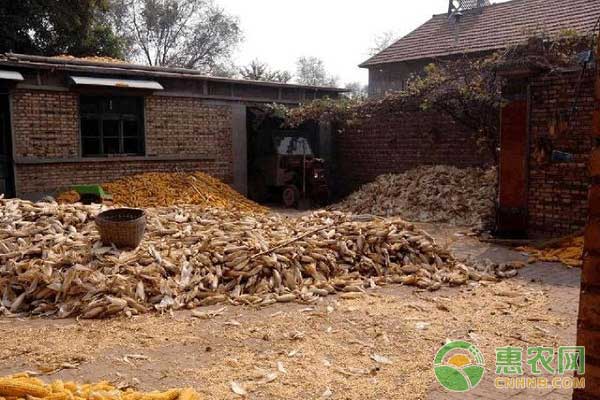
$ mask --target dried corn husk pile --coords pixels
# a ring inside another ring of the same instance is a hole
[[[415,222],[443,222],[459,226],[484,227],[493,220],[495,206],[497,170],[493,168],[488,170],[477,168],[460,169],[455,167],[441,165],[420,167],[398,175],[389,174],[378,177],[375,182],[365,185],[333,208],[361,214],[365,213],[382,216],[399,216]]]
[[[491,267],[482,272],[461,264],[446,251],[435,244],[433,238],[400,219],[386,220],[369,216],[353,216],[347,213],[322,211],[299,218],[287,218],[277,215],[253,214],[189,206],[147,210],[148,228],[143,244],[136,251],[125,252],[101,243],[92,220],[103,206],[61,205],[54,203],[32,203],[19,200],[0,200],[0,313],[46,315],[62,317],[81,315],[85,318],[97,318],[120,314],[132,315],[154,310],[189,308],[229,301],[235,304],[267,305],[271,303],[297,301],[310,303],[322,296],[338,292],[347,297],[361,296],[366,288],[387,283],[399,283],[434,290],[444,285],[460,285],[472,280],[490,280],[517,275],[515,269]]]
[[[520,247],[515,250],[524,252],[530,255],[535,260],[547,262],[559,262],[572,267],[581,267],[583,263],[583,259],[584,237],[582,236],[568,238],[559,242],[555,245],[544,248],[539,248],[527,246]]]
[[[0,377],[0,398],[17,400],[24,399],[67,400],[96,400],[100,399],[121,400],[200,400],[199,394],[193,389],[173,389],[163,392],[140,393],[132,389],[122,390],[113,386],[107,382],[80,384],[58,380],[46,385],[42,380],[30,376],[26,373],[22,373],[5,377]]]
[[[249,200],[226,184],[215,178],[201,172],[189,173],[149,173],[128,177],[102,185],[103,189],[112,195],[114,203],[137,208],[168,206],[182,204],[192,204],[207,207],[213,207],[238,210],[243,211],[266,212],[265,208]]]

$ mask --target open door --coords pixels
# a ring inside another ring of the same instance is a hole
[[[4,197],[15,197],[14,173],[12,154],[11,128],[10,117],[9,97],[8,94],[0,94],[0,194],[4,194]]]
[[[528,128],[527,124],[528,104],[526,100],[515,100],[504,106],[501,112],[501,123],[499,181],[499,207],[497,215],[497,226],[498,234],[508,236],[517,237],[526,235],[527,228],[528,196]]]

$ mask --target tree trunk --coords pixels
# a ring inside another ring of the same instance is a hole
[[[584,262],[582,276],[578,329],[578,346],[585,346],[586,352],[586,360],[585,389],[576,390],[572,399],[582,400],[600,399],[600,69],[597,65],[595,92],[596,105],[593,118],[594,124],[592,132],[596,145],[590,158],[589,167],[592,183],[589,194],[589,218],[585,236],[585,243]],[[600,36],[599,38],[596,52],[600,57]]]

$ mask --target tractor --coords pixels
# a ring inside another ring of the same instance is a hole
[[[329,188],[326,173],[326,168],[324,160],[317,158],[312,150],[308,139],[295,132],[280,131],[279,133],[269,137],[262,148],[263,152],[256,158],[253,168],[253,196],[259,200],[266,197],[275,198],[279,197],[284,205],[289,208],[294,207],[306,207],[308,203],[325,204],[329,198]]]

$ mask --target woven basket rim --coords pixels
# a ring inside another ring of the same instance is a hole
[[[145,218],[146,214],[144,210],[131,208],[117,208],[115,209],[107,210],[97,215],[96,220],[97,223],[106,224],[128,224],[137,223],[141,220]],[[125,214],[128,213],[136,214],[135,218],[130,219],[121,221],[111,219],[106,217],[112,214]]]

